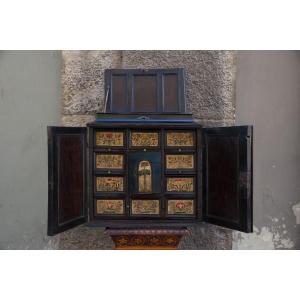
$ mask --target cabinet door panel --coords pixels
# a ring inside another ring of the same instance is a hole
[[[252,232],[252,136],[253,127],[249,126],[234,127],[208,128],[204,129],[204,140],[205,144],[204,163],[204,216],[205,221],[226,227],[246,232]]]
[[[48,235],[54,235],[58,233],[74,227],[85,222],[86,216],[86,209],[85,205],[86,193],[86,128],[48,127],[48,168],[49,178],[48,221]]]

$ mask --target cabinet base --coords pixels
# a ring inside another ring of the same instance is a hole
[[[140,228],[132,229],[106,228],[105,232],[110,236],[115,244],[115,249],[120,250],[176,250],[181,239],[185,234],[189,234],[191,232],[185,227],[180,228],[162,228],[144,229]]]

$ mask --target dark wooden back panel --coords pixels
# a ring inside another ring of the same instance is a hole
[[[109,69],[105,71],[105,96],[107,96],[107,101],[106,112],[113,113],[186,113],[184,86],[184,69]]]
[[[124,75],[115,75],[111,77],[111,84],[112,88],[111,97],[113,106],[112,109],[113,110],[117,112],[121,112],[127,109],[128,102],[127,87],[127,78],[126,74],[122,74]]]
[[[86,128],[48,127],[48,155],[49,159],[48,163],[49,173],[49,194],[48,217],[48,235],[53,235],[85,222],[85,217],[86,179],[86,164],[85,160],[86,144]]]
[[[156,112],[158,104],[158,92],[157,75],[133,75],[133,95],[132,108],[133,112]]]
[[[204,130],[205,149],[204,162],[205,181],[204,186],[204,219],[209,222],[226,227],[247,232],[252,232],[252,127],[248,126],[240,126],[238,127],[208,128]]]
[[[178,84],[179,79],[177,75],[178,74],[164,74],[163,77],[163,94],[164,104],[163,102],[165,112],[176,112],[180,111],[179,95],[179,91],[178,87],[179,83]]]

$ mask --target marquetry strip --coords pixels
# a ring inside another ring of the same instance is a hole
[[[136,147],[157,147],[159,144],[159,136],[157,132],[152,133],[146,132],[132,132],[131,135],[131,146]]]
[[[123,192],[124,190],[124,186],[123,177],[114,177],[102,176],[100,177],[96,177],[96,191],[99,192]]]
[[[166,155],[166,168],[169,169],[193,169],[194,167],[194,155]]]
[[[174,147],[190,147],[194,146],[194,136],[193,132],[168,132],[167,135],[167,146]]]
[[[96,132],[96,146],[103,146],[116,147],[120,147],[124,145],[124,137],[123,132],[105,132],[100,131]]]
[[[194,190],[194,179],[191,177],[183,177],[177,178],[169,177],[171,178],[167,178],[167,191],[170,192],[193,192]]]
[[[119,215],[124,214],[124,200],[120,199],[102,199],[96,201],[96,210],[97,214],[115,215]]]
[[[168,200],[168,214],[171,215],[179,214],[188,215],[194,214],[194,200],[184,199],[175,200],[171,199],[173,200]]]
[[[116,155],[110,154],[96,154],[96,168],[103,169],[123,169],[123,155],[121,154],[114,154]]]
[[[131,200],[131,211],[132,215],[158,215],[159,213],[159,200]]]

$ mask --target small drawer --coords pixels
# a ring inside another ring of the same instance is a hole
[[[124,154],[108,154],[96,153],[95,156],[95,165],[96,169],[117,170],[123,170],[124,168]]]
[[[95,139],[94,141],[95,147],[99,147],[116,148],[124,147],[125,143],[124,132],[120,131],[96,131],[95,134]]]
[[[194,177],[167,177],[166,180],[166,190],[169,194],[169,192],[176,193],[193,193],[195,190]]]
[[[167,214],[171,216],[172,215],[194,215],[195,213],[195,206],[194,199],[168,199],[167,202]]]
[[[96,176],[95,179],[95,192],[124,192],[124,177],[120,176]]]
[[[130,137],[130,146],[134,148],[134,147],[155,148],[159,147],[160,143],[159,132],[142,132],[132,131]]]
[[[195,147],[195,132],[191,131],[167,131],[166,134],[166,145],[167,147],[178,148]]]
[[[96,202],[96,214],[99,215],[124,215],[125,211],[125,203],[124,199],[97,199]]]
[[[167,154],[166,157],[166,169],[171,170],[178,170],[182,169],[186,170],[190,170],[194,169],[195,165],[194,156],[193,154]]]
[[[134,199],[132,200],[131,201],[131,215],[144,215],[142,216],[151,215],[159,215],[160,213],[160,200],[154,199],[144,199],[142,200],[138,199]]]

